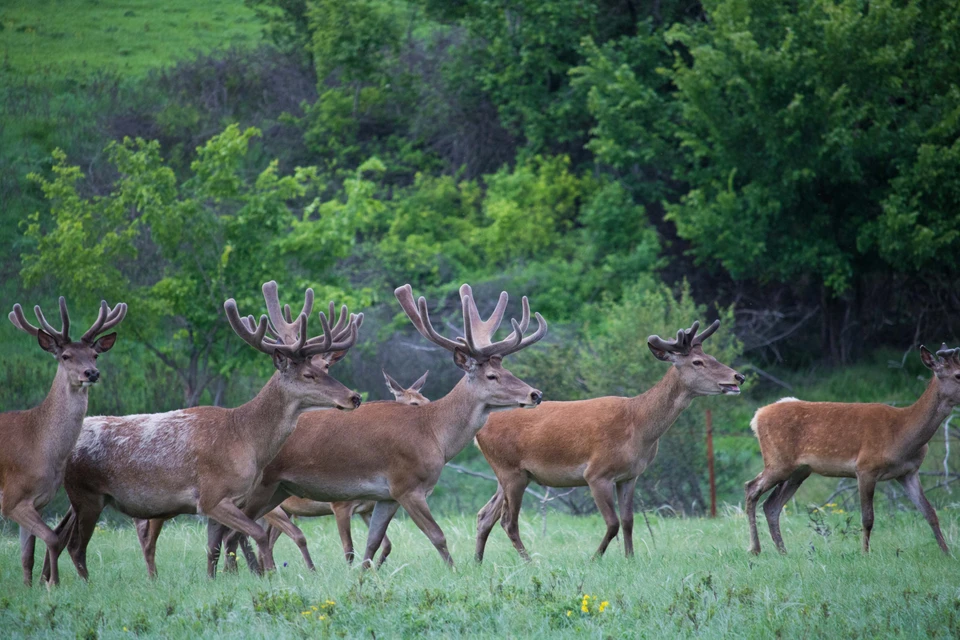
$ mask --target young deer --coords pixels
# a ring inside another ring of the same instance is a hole
[[[291,496],[264,517],[268,523],[267,531],[272,549],[283,530],[281,527],[290,516],[315,517],[334,515],[347,564],[352,564],[355,555],[352,539],[350,522],[353,515],[360,515],[369,529],[372,511],[376,503],[371,500],[356,500],[341,502],[325,502]],[[430,400],[420,393],[429,372],[425,373],[407,389],[403,387],[384,371],[383,375],[390,391],[399,403],[411,406],[419,406],[429,404]],[[315,569],[304,538],[294,538],[300,549],[308,568]],[[388,536],[384,535],[383,546],[378,564],[382,564],[393,549]],[[256,566],[250,547],[244,537],[240,542],[241,548],[250,566]],[[225,570],[235,571],[235,555],[229,555],[225,561]]]
[[[718,329],[717,322],[698,335],[698,321],[688,330],[679,330],[676,340],[668,341],[656,336],[648,337],[648,347],[657,359],[673,364],[658,384],[636,398],[605,397],[573,402],[546,402],[534,413],[511,411],[492,416],[477,436],[477,443],[498,478],[497,492],[478,514],[476,560],[481,563],[487,539],[497,520],[503,518],[502,527],[523,559],[530,559],[519,535],[518,518],[524,492],[531,479],[546,487],[588,486],[608,528],[594,557],[601,556],[618,532],[619,526],[615,503],[618,499],[623,527],[625,551],[628,557],[633,555],[633,497],[637,478],[655,458],[659,440],[696,396],[737,394],[745,377],[703,352],[701,343]]]
[[[318,314],[324,335],[308,339],[307,326],[313,303],[313,290],[307,288],[303,310],[294,322],[288,305],[282,311],[275,281],[262,285],[269,316],[241,318],[233,298],[224,303],[227,319],[236,333],[252,347],[272,357],[276,372],[254,399],[234,409],[206,406],[160,414],[88,418],[67,466],[65,484],[73,509],[57,527],[65,531],[68,549],[81,577],[87,579],[86,549],[100,514],[107,504],[132,517],[166,519],[179,514],[202,514],[254,537],[264,555],[265,570],[274,568],[265,532],[239,508],[260,479],[262,471],[294,429],[301,414],[320,408],[356,409],[361,397],[331,377],[327,371],[356,341],[363,314],[348,316],[344,306],[336,325],[331,328],[324,313]],[[146,541],[145,553],[151,575],[155,575],[155,537]]]
[[[775,490],[763,505],[773,542],[781,553],[786,552],[778,523],[782,507],[812,473],[830,477],[856,477],[858,482],[863,530],[862,548],[867,553],[874,520],[873,497],[877,481],[896,479],[930,525],[942,552],[948,553],[935,510],[926,499],[919,480],[919,469],[928,449],[928,443],[943,421],[960,402],[960,349],[949,349],[945,343],[935,356],[924,347],[920,347],[921,361],[934,373],[923,395],[912,405],[902,408],[876,403],[805,402],[788,397],[757,410],[750,426],[759,440],[764,463],[764,470],[746,485],[746,509],[750,530],[750,553],[760,553],[755,514],[757,501],[769,489]]]
[[[88,388],[99,380],[100,373],[96,365],[97,356],[112,348],[117,338],[116,332],[98,336],[119,324],[126,314],[127,306],[122,302],[112,309],[102,300],[97,321],[75,342],[69,338],[69,316],[64,297],[59,297],[62,326],[60,331],[55,330],[45,319],[38,305],[33,309],[42,328],[31,325],[26,319],[20,304],[15,304],[8,318],[17,328],[35,337],[40,347],[57,358],[58,369],[49,393],[41,404],[33,409],[0,413],[0,438],[5,443],[0,449],[0,515],[13,520],[20,525],[21,560],[25,585],[31,586],[36,538],[40,537],[49,551],[58,545],[58,536],[44,522],[40,513],[53,497],[63,480],[66,461],[77,440],[88,405]],[[51,584],[60,582],[57,567],[53,566],[49,578]]]
[[[265,470],[261,486],[248,504],[248,513],[260,516],[293,495],[323,501],[376,500],[362,564],[369,566],[397,509],[402,506],[433,544],[447,564],[453,565],[443,532],[432,517],[426,499],[438,482],[444,465],[468,445],[494,411],[517,407],[536,408],[543,395],[502,367],[502,359],[540,340],[547,332],[546,322],[537,314],[538,330],[524,338],[530,319],[529,303],[524,296],[522,321],[512,320],[513,332],[502,341],[492,342],[506,308],[507,296],[504,292],[488,321],[481,321],[468,284],[460,288],[465,336],[454,340],[439,335],[431,324],[424,297],[415,303],[409,284],[394,291],[404,311],[422,336],[452,353],[455,364],[465,372],[464,378],[444,397],[425,406],[412,407],[392,402],[367,404],[349,415],[313,414],[306,416],[278,455]],[[225,528],[210,535],[211,544],[218,550]],[[236,536],[231,536],[227,550],[235,550]]]

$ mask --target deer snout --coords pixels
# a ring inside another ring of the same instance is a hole
[[[542,401],[542,393],[538,390],[533,390],[530,394],[530,402],[525,406],[533,408],[539,405]]]
[[[93,383],[97,382],[100,376],[99,370],[95,368],[91,368],[84,371],[84,375],[89,383]]]
[[[354,409],[358,408],[361,404],[362,400],[360,395],[356,392],[352,394],[350,400]]]
[[[735,373],[734,377],[738,384],[742,384],[745,380],[745,376],[743,374],[739,373]]]

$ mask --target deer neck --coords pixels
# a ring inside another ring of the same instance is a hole
[[[449,462],[473,440],[477,433],[485,424],[489,415],[495,408],[488,405],[484,399],[471,390],[465,376],[447,395],[422,407],[421,411],[429,412],[429,419],[428,423],[439,448],[443,454],[445,462]]]
[[[309,408],[302,405],[301,400],[293,396],[284,389],[279,372],[275,372],[268,382],[254,398],[233,410],[233,424],[243,442],[253,445],[257,458],[257,466],[262,469],[273,459],[296,426],[299,416]]]
[[[683,383],[675,366],[670,366],[669,370],[658,383],[645,392],[628,400],[632,410],[636,437],[646,442],[655,442],[673,425],[680,413],[688,407],[695,396]]]
[[[935,374],[920,398],[913,404],[903,410],[906,418],[901,425],[904,449],[913,451],[925,445],[934,436],[940,425],[953,410],[955,403],[940,392],[940,382]]]
[[[37,439],[53,458],[64,462],[74,447],[79,436],[88,407],[88,387],[72,384],[64,367],[59,367],[50,390],[42,403],[34,410],[38,419],[35,427]]]

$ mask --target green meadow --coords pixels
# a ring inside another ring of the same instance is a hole
[[[158,580],[147,579],[135,533],[129,526],[98,530],[89,546],[90,583],[79,580],[66,553],[61,560],[62,586],[51,590],[37,584],[30,590],[21,585],[16,537],[0,537],[0,625],[6,637],[58,638],[199,637],[345,637],[368,638],[423,637],[746,637],[955,637],[960,631],[960,563],[939,553],[927,525],[916,512],[887,513],[880,508],[870,555],[862,555],[856,518],[830,511],[815,523],[806,513],[786,515],[782,521],[788,556],[773,553],[764,529],[766,548],[758,558],[746,554],[746,521],[734,508],[718,520],[650,517],[650,531],[638,514],[635,557],[627,560],[616,545],[598,562],[590,559],[604,527],[599,516],[577,518],[548,511],[546,522],[532,510],[522,516],[521,530],[535,559],[528,565],[519,559],[500,528],[492,534],[483,566],[472,562],[474,523],[470,516],[440,518],[458,566],[447,570],[430,544],[409,520],[399,519],[389,529],[395,550],[383,568],[366,572],[344,564],[332,518],[302,520],[317,566],[316,574],[306,570],[294,545],[284,538],[277,545],[278,571],[261,579],[250,574],[240,560],[240,575],[220,575],[211,582],[205,575],[204,526],[188,519],[169,524],[158,544]],[[954,507],[940,510],[944,534],[954,550],[960,540],[960,512]],[[354,536],[362,540],[362,523],[356,523]]]

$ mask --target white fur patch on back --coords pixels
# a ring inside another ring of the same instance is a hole
[[[195,416],[179,410],[165,413],[131,415],[118,418],[99,416],[86,418],[77,445],[77,452],[93,458],[102,458],[109,452],[121,453],[129,461],[156,464],[181,460],[187,451]]]
[[[784,397],[776,401],[777,404],[781,403],[790,402],[799,402],[798,398],[792,397]]]

